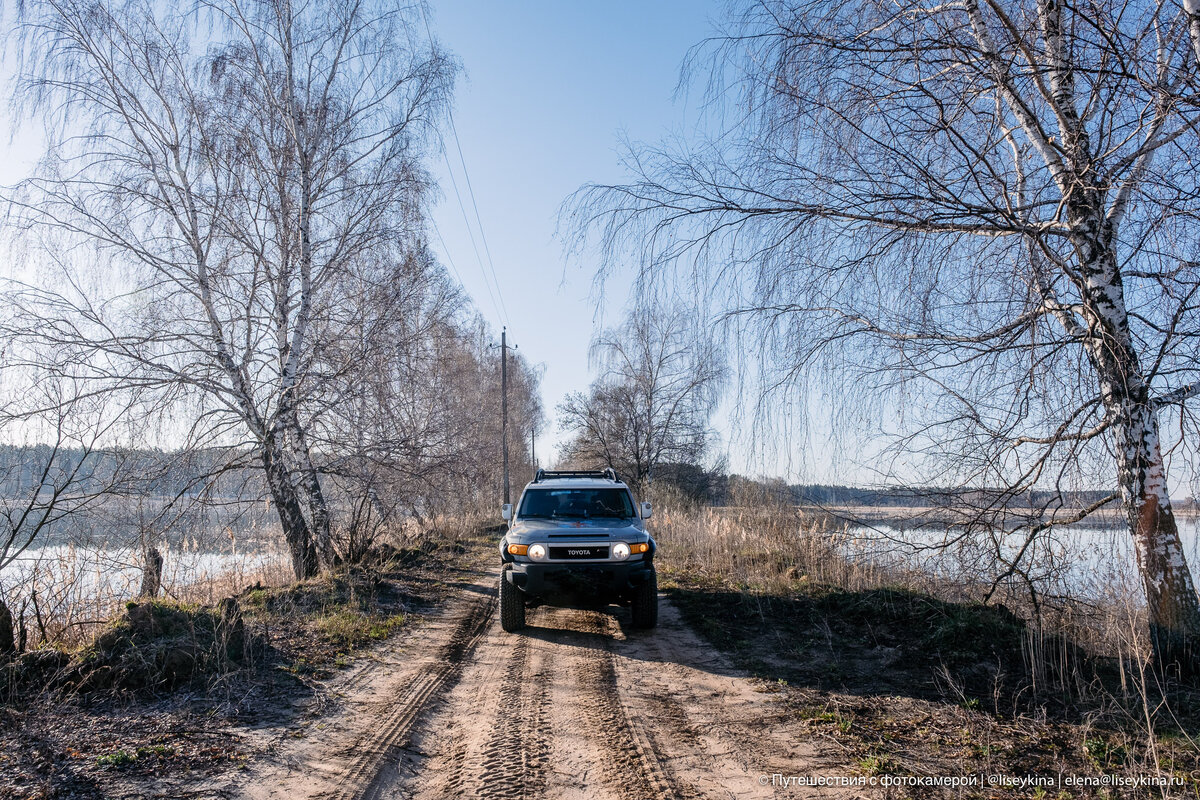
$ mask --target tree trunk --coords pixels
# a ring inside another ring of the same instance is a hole
[[[318,572],[319,566],[310,528],[304,517],[294,484],[284,461],[283,455],[275,434],[269,434],[267,442],[263,445],[261,457],[268,483],[291,555],[294,574],[301,580],[315,576]]]
[[[145,548],[144,557],[142,582],[139,596],[150,598],[156,597],[161,586],[161,579],[164,560],[160,552],[152,546]]]
[[[1149,630],[1156,663],[1166,672],[1187,676],[1200,670],[1200,602],[1183,551],[1176,522],[1169,499],[1156,415],[1147,404],[1134,409],[1128,424],[1118,425],[1117,442],[1120,482],[1148,607]]]
[[[315,546],[321,564],[328,568],[334,566],[337,556],[333,546],[330,516],[317,473],[306,453],[301,471],[303,485],[309,500]]]
[[[1095,199],[1103,194],[1093,186],[1091,200],[1086,200],[1087,191],[1070,199],[1076,201],[1068,213],[1078,234],[1074,238],[1084,284],[1082,288],[1089,325],[1084,347],[1099,378],[1100,390],[1112,426],[1119,484],[1147,601],[1149,631],[1156,664],[1163,672],[1184,675],[1200,672],[1200,603],[1183,551],[1170,501],[1160,443],[1156,407],[1132,337],[1112,225]]]
[[[294,407],[289,405],[285,423],[288,428],[296,458],[300,466],[300,482],[309,502],[312,535],[319,560],[324,567],[330,568],[335,564],[336,556],[332,541],[331,519],[327,503],[324,497],[318,474],[307,445],[307,440]]]
[[[14,637],[13,618],[6,604],[0,598],[0,662],[7,661],[16,653],[16,643]]]

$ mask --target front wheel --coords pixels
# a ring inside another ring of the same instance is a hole
[[[507,632],[515,632],[525,627],[525,610],[524,599],[521,592],[509,579],[510,565],[505,565],[500,576],[499,595],[500,612],[502,629]]]
[[[650,629],[656,627],[658,618],[658,597],[656,573],[652,572],[650,576],[642,585],[638,587],[632,599],[631,610],[633,627],[640,629]]]

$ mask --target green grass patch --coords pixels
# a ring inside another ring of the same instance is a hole
[[[388,638],[406,626],[412,617],[412,612],[427,602],[424,597],[406,594],[401,583],[378,567],[354,566],[280,588],[253,587],[242,594],[248,621],[255,626],[269,630],[278,671],[301,678],[323,678],[352,664],[352,652]],[[394,551],[387,563],[393,566],[419,560],[415,551]]]
[[[869,776],[878,776],[891,774],[895,774],[897,770],[897,765],[893,759],[886,755],[882,754],[874,754],[862,758],[858,760],[857,764],[860,770],[865,774]]]
[[[97,756],[96,760],[97,766],[118,768],[128,766],[134,763],[138,760],[138,755],[136,751],[130,751],[122,749],[108,754],[104,754]]]
[[[406,615],[378,616],[351,609],[340,609],[317,617],[314,621],[314,627],[321,636],[339,647],[352,649],[368,643],[385,639],[405,624]]]
[[[156,757],[162,759],[169,758],[175,755],[177,751],[174,747],[160,744],[143,747],[139,747],[136,752],[138,758]]]
[[[1105,770],[1123,766],[1126,762],[1128,756],[1127,749],[1122,745],[1111,741],[1107,738],[1102,736],[1094,736],[1084,739],[1084,749],[1089,760],[1100,770]]]

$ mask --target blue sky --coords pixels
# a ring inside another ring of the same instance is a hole
[[[651,142],[686,131],[695,118],[696,102],[674,98],[680,67],[689,47],[711,34],[723,4],[716,2],[486,2],[462,0],[434,0],[430,22],[437,37],[460,60],[463,70],[455,95],[454,122],[505,304],[501,311],[489,296],[485,275],[490,277],[487,256],[475,232],[484,267],[480,268],[444,160],[433,164],[443,195],[433,215],[446,247],[434,237],[433,243],[443,260],[452,263],[478,308],[498,330],[506,309],[510,338],[533,364],[544,364],[543,397],[550,421],[538,444],[541,458],[560,441],[553,409],[567,392],[584,389],[593,377],[587,367],[587,347],[596,325],[614,323],[627,297],[621,281],[610,283],[602,317],[591,294],[595,263],[586,256],[566,263],[562,243],[555,236],[558,210],[565,197],[587,181],[620,181],[619,144],[621,137]],[[472,226],[474,214],[452,135],[447,140],[451,165]]]
[[[565,198],[588,181],[621,183],[630,177],[620,165],[622,140],[655,144],[667,138],[688,138],[699,121],[699,98],[676,92],[687,50],[715,33],[726,6],[723,0],[688,0],[583,2],[432,0],[428,21],[434,36],[462,65],[453,97],[456,138],[446,130],[447,159],[438,154],[429,165],[441,192],[433,211],[432,247],[497,333],[507,323],[510,340],[530,362],[543,368],[542,397],[548,420],[538,439],[538,457],[545,464],[565,437],[559,432],[554,410],[568,392],[584,390],[594,377],[587,362],[588,343],[598,327],[617,323],[629,298],[628,283],[618,275],[607,283],[605,305],[599,307],[594,292],[595,254],[583,253],[567,261],[563,242],[556,237],[559,210]],[[841,478],[826,446],[806,431],[775,453],[753,453],[754,446],[735,439],[729,416],[738,398],[730,396],[713,421],[726,447],[732,444],[730,467],[742,472],[791,473],[808,466],[788,459],[794,453],[810,453],[805,462],[820,461],[822,477]],[[28,175],[42,149],[40,127],[26,124],[16,131],[0,164],[0,185],[9,185]],[[477,228],[472,191],[487,242],[486,250]],[[493,266],[503,301],[489,290]],[[1,69],[7,82],[14,65],[10,57]],[[4,119],[6,132],[13,133],[11,120]]]

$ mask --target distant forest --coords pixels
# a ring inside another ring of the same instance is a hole
[[[131,496],[182,497],[206,497],[214,501],[253,498],[267,493],[252,453],[228,448],[211,448],[186,452],[147,450],[65,451],[43,479],[53,449],[48,445],[24,446],[0,445],[0,492],[9,497],[25,492],[37,485],[52,486],[76,468],[93,483],[116,488],[109,492]],[[818,484],[789,484],[779,479],[756,479],[685,464],[667,464],[660,467],[653,479],[677,490],[695,502],[718,506],[739,505],[748,497],[766,494],[778,501],[805,506],[936,507],[976,502],[997,496],[1000,491],[985,488],[950,490],[928,487],[865,487]],[[1063,506],[1084,507],[1098,502],[1111,493],[1099,490],[1053,492],[1048,490],[1023,493],[1008,505],[1039,507],[1054,505],[1055,496],[1061,495]],[[1182,508],[1196,508],[1195,497],[1175,503]],[[519,490],[526,476],[514,475],[514,489]]]
[[[944,489],[895,487],[866,488],[838,485],[821,485],[807,484],[788,486],[793,502],[798,505],[837,506],[916,507],[925,507],[953,505],[955,501],[974,501],[999,495],[999,490],[983,489],[961,489],[950,491]],[[1008,504],[1040,508],[1055,504],[1057,498],[1061,498],[1062,504],[1069,507],[1085,507],[1099,502],[1112,493],[1111,491],[1092,490],[1088,491],[1041,491],[1023,492]]]
[[[689,464],[666,464],[659,467],[653,478],[661,484],[669,484],[694,501],[717,506],[739,505],[754,501],[755,496],[769,496],[773,501],[802,506],[937,507],[972,505],[993,501],[1002,495],[1002,489],[982,487],[949,490],[945,488],[889,486],[879,487],[815,484],[789,484],[779,479],[755,479],[718,470],[708,470]],[[1006,502],[1009,507],[1043,508],[1057,506],[1082,508],[1098,503],[1114,491],[1096,490],[1075,491],[1036,490],[1022,493]],[[1175,505],[1185,508],[1194,508],[1197,500],[1190,498]]]
[[[177,497],[206,495],[215,499],[252,498],[266,491],[252,453],[228,448],[210,448],[175,452],[149,449],[129,450],[125,449],[85,451],[79,448],[63,448],[57,452],[48,444],[26,446],[0,445],[0,494],[9,497],[24,494],[38,486],[48,490],[71,483],[70,493],[104,492],[108,494],[131,496]]]

